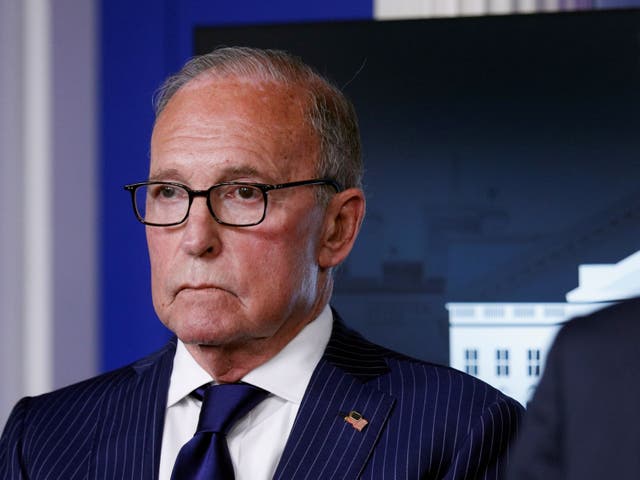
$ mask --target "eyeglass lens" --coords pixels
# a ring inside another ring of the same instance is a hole
[[[233,225],[248,225],[258,223],[262,220],[265,210],[265,196],[259,188],[249,185],[219,185],[209,190],[209,204],[215,215],[220,222]],[[160,183],[140,186],[135,191],[135,202],[138,215],[146,223],[161,225],[177,224],[184,221],[189,211],[190,197],[188,190],[176,185]]]

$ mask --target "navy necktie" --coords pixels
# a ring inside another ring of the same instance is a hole
[[[226,440],[226,434],[231,429],[235,422],[245,415],[266,397],[267,392],[255,386],[240,383],[214,385],[205,389],[197,430],[193,438],[181,448],[172,472],[171,480],[234,480],[234,472]]]

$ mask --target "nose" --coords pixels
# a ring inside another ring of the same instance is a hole
[[[195,198],[191,206],[189,214],[184,226],[182,241],[182,247],[186,253],[193,256],[214,255],[220,251],[219,229],[221,228],[209,211],[204,198]]]

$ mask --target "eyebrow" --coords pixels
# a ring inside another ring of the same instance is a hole
[[[238,176],[260,176],[260,172],[256,169],[247,165],[248,166],[233,166],[229,168],[224,168],[222,172],[221,178],[224,178]]]
[[[228,181],[229,178],[240,176],[259,177],[264,177],[265,175],[260,173],[256,168],[246,165],[242,166],[230,166],[222,169],[218,181]],[[179,169],[173,168],[168,168],[164,169],[161,169],[155,172],[151,175],[149,175],[149,181],[161,181],[169,179],[175,179],[181,182],[186,182],[186,179]]]
[[[152,175],[150,173],[148,180],[151,181],[160,181],[165,180],[168,178],[174,178],[179,180],[183,180],[181,173],[177,169],[173,168],[169,168],[167,169],[163,169],[159,170]]]

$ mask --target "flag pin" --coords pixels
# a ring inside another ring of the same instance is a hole
[[[353,426],[352,427],[361,432],[368,423],[359,412],[355,411],[351,411],[348,415],[344,417],[345,421]]]

